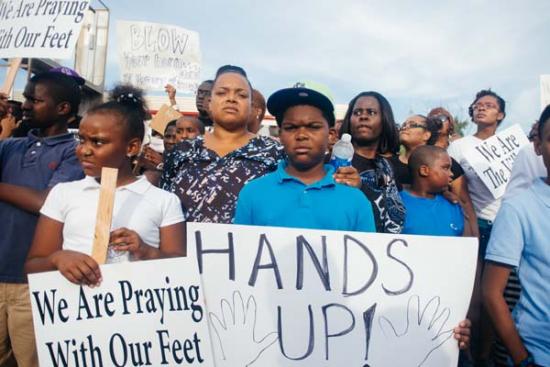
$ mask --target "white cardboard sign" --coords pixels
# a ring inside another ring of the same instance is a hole
[[[119,62],[121,72],[121,78],[123,82],[131,83],[150,90],[164,90],[165,84],[173,84],[178,91],[187,92],[195,92],[198,86],[200,75],[201,56],[198,33],[180,27],[168,25],[145,22],[117,21],[117,30]]]
[[[59,272],[52,272],[28,275],[39,361],[41,366],[136,366],[140,365],[161,366],[189,365],[214,366],[212,358],[203,296],[195,260],[187,258],[176,258],[107,265],[101,266],[103,283],[97,288],[80,287],[68,282]]]
[[[188,248],[190,257],[197,258],[208,308],[214,356],[217,367],[252,366],[392,366],[457,366],[458,347],[451,330],[466,316],[472,291],[477,257],[477,240],[470,238],[433,237],[229,225],[198,223],[188,223]]]
[[[476,146],[471,147],[464,151],[464,155],[469,164],[473,169],[496,199],[500,198],[505,192],[506,186],[511,174],[514,161],[520,149],[529,142],[525,134],[518,123],[498,133],[490,138],[485,140]]]
[[[5,0],[0,2],[0,58],[23,57],[64,59],[72,58],[75,45],[78,39],[85,12],[89,4],[89,0],[64,1],[60,0]]]

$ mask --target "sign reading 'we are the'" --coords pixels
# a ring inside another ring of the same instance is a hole
[[[529,142],[525,134],[518,124],[504,130],[474,146],[464,151],[464,156],[470,165],[496,199],[500,198],[504,193],[511,174],[514,161],[520,149]]]

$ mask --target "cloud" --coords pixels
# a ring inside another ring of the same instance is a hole
[[[338,103],[345,103],[362,90],[377,90],[386,95],[394,107],[398,120],[403,120],[410,111],[423,112],[436,105],[448,106],[455,114],[465,116],[465,110],[478,90],[491,87],[509,102],[508,120],[528,124],[539,114],[538,75],[548,73],[550,53],[547,47],[547,36],[550,32],[550,2],[546,0],[520,2],[489,0],[466,0],[458,2],[395,0],[385,2],[370,0],[342,0],[338,2],[317,0],[258,2],[237,0],[227,3],[207,0],[193,3],[155,1],[156,19],[150,19],[152,2],[136,1],[122,10],[113,4],[114,13],[127,19],[138,19],[137,14],[146,14],[144,20],[176,24],[200,32],[203,54],[203,78],[210,77],[219,65],[230,63],[240,64],[246,68],[254,84],[266,94],[301,79],[312,79],[330,85]]]

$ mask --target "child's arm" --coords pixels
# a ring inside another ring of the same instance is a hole
[[[185,223],[181,222],[160,228],[160,244],[159,248],[154,247],[144,243],[140,236],[134,231],[126,228],[120,228],[111,232],[110,241],[110,246],[116,246],[117,251],[129,251],[136,260],[143,260],[164,258],[186,256]]]
[[[483,301],[497,333],[502,340],[513,360],[514,364],[517,364],[528,357],[528,352],[522,342],[505,300],[503,294],[511,269],[507,266],[491,262],[486,262],[482,283]]]
[[[479,230],[477,222],[477,218],[469,193],[466,180],[464,176],[462,176],[452,181],[450,186],[453,193],[457,195],[459,202],[463,209],[465,218],[466,219],[465,228],[469,230],[463,234],[464,236],[479,237]]]
[[[51,188],[40,191],[27,187],[3,183],[0,183],[0,200],[29,212],[38,214]]]
[[[462,235],[462,237],[477,237],[474,235],[474,231],[472,230],[472,226],[470,222],[468,217],[464,214],[464,210],[462,206],[461,205],[462,213],[462,214],[464,218],[464,227]]]
[[[98,284],[101,280],[101,274],[97,262],[88,255],[74,251],[62,250],[62,237],[63,223],[41,214],[36,228],[34,238],[24,268],[26,273],[34,273],[55,270],[59,270],[71,283],[93,285]]]

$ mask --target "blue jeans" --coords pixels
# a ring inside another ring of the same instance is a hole
[[[492,228],[494,222],[487,220],[478,218],[479,234],[480,232],[479,243],[479,248],[478,255],[480,259],[484,260],[487,247],[489,241]]]

